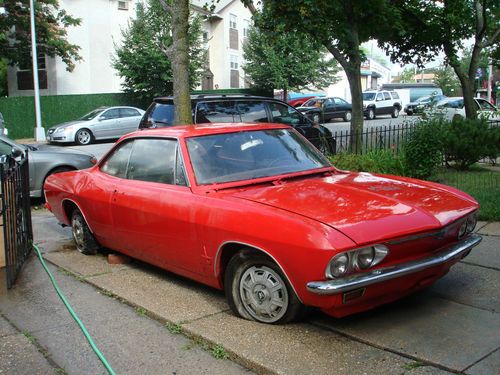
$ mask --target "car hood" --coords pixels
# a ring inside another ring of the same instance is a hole
[[[341,173],[330,176],[285,181],[281,184],[275,186],[257,187],[232,193],[233,197],[260,203],[282,209],[315,220],[339,230],[358,244],[363,244],[407,235],[412,233],[438,229],[475,210],[478,206],[474,199],[462,192],[441,185],[418,180],[375,175],[367,173]]]
[[[90,153],[72,148],[67,147],[53,146],[45,144],[36,144],[32,145],[23,145],[26,147],[30,148],[29,152],[40,152],[49,153],[68,154],[88,156],[92,157],[94,155]]]
[[[318,107],[310,106],[304,107],[303,106],[296,108],[296,109],[302,112],[306,111],[315,110],[319,110],[319,108]]]
[[[54,129],[61,128],[72,125],[75,125],[87,122],[83,120],[73,120],[75,121],[70,121],[55,125],[49,129]]]

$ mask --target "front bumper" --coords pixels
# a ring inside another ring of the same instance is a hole
[[[49,131],[46,138],[47,138],[47,142],[52,143],[61,143],[74,142],[75,138],[75,132],[72,130],[68,130],[61,132],[50,132],[50,129]]]
[[[450,262],[457,261],[466,256],[470,250],[481,242],[482,237],[474,233],[460,242],[445,249],[437,254],[427,258],[385,268],[381,268],[368,272],[333,280],[307,282],[307,290],[316,294],[327,295],[331,295],[343,293],[408,275]]]

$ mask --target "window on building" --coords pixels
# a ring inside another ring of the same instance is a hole
[[[208,42],[208,32],[203,32],[202,37],[203,42],[206,42],[204,43]]]
[[[238,68],[238,56],[234,55],[230,55],[230,68],[233,69],[237,70]]]
[[[121,10],[127,10],[129,9],[129,5],[127,0],[123,0],[125,1],[118,1],[118,9]]]
[[[24,59],[22,63],[19,65],[17,73],[17,82],[18,90],[33,90],[34,88],[32,68],[31,60],[31,56],[28,58]],[[44,54],[40,53],[39,52],[37,61],[38,67],[39,89],[48,89],[47,77],[46,62],[46,58]]]
[[[229,17],[229,27],[232,29],[237,29],[237,19],[236,15],[232,14],[230,14]]]
[[[243,20],[243,36],[244,38],[248,38],[249,34],[250,25],[250,21],[248,20]]]

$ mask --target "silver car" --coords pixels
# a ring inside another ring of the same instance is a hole
[[[46,145],[21,145],[4,136],[0,136],[0,155],[11,155],[28,152],[30,197],[43,197],[43,184],[46,178],[52,174],[72,170],[89,168],[94,165],[97,161],[94,155],[81,151]]]
[[[64,123],[55,126],[48,129],[47,140],[50,143],[60,143],[75,142],[81,145],[86,145],[91,143],[96,140],[107,139],[115,139],[130,132],[137,130],[140,121],[144,112],[142,109],[132,107],[120,106],[118,107],[103,107],[96,109],[77,120]]]

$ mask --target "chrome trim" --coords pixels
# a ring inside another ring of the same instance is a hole
[[[214,259],[214,275],[217,279],[217,267],[219,263],[220,254],[221,248],[227,244],[239,244],[253,248],[257,249],[257,250],[261,251],[270,257],[278,266],[287,279],[295,294],[302,304],[302,301],[288,275],[283,268],[279,263],[270,253],[259,247],[254,245],[238,241],[225,241],[219,246]]]
[[[458,260],[467,255],[467,252],[480,243],[483,237],[473,234],[460,242],[445,249],[437,254],[427,258],[389,267],[377,269],[369,272],[352,275],[347,277],[334,280],[320,281],[312,281],[307,283],[307,290],[315,294],[330,295],[342,293],[365,287],[374,284],[401,277],[433,267],[447,262],[453,260]]]

